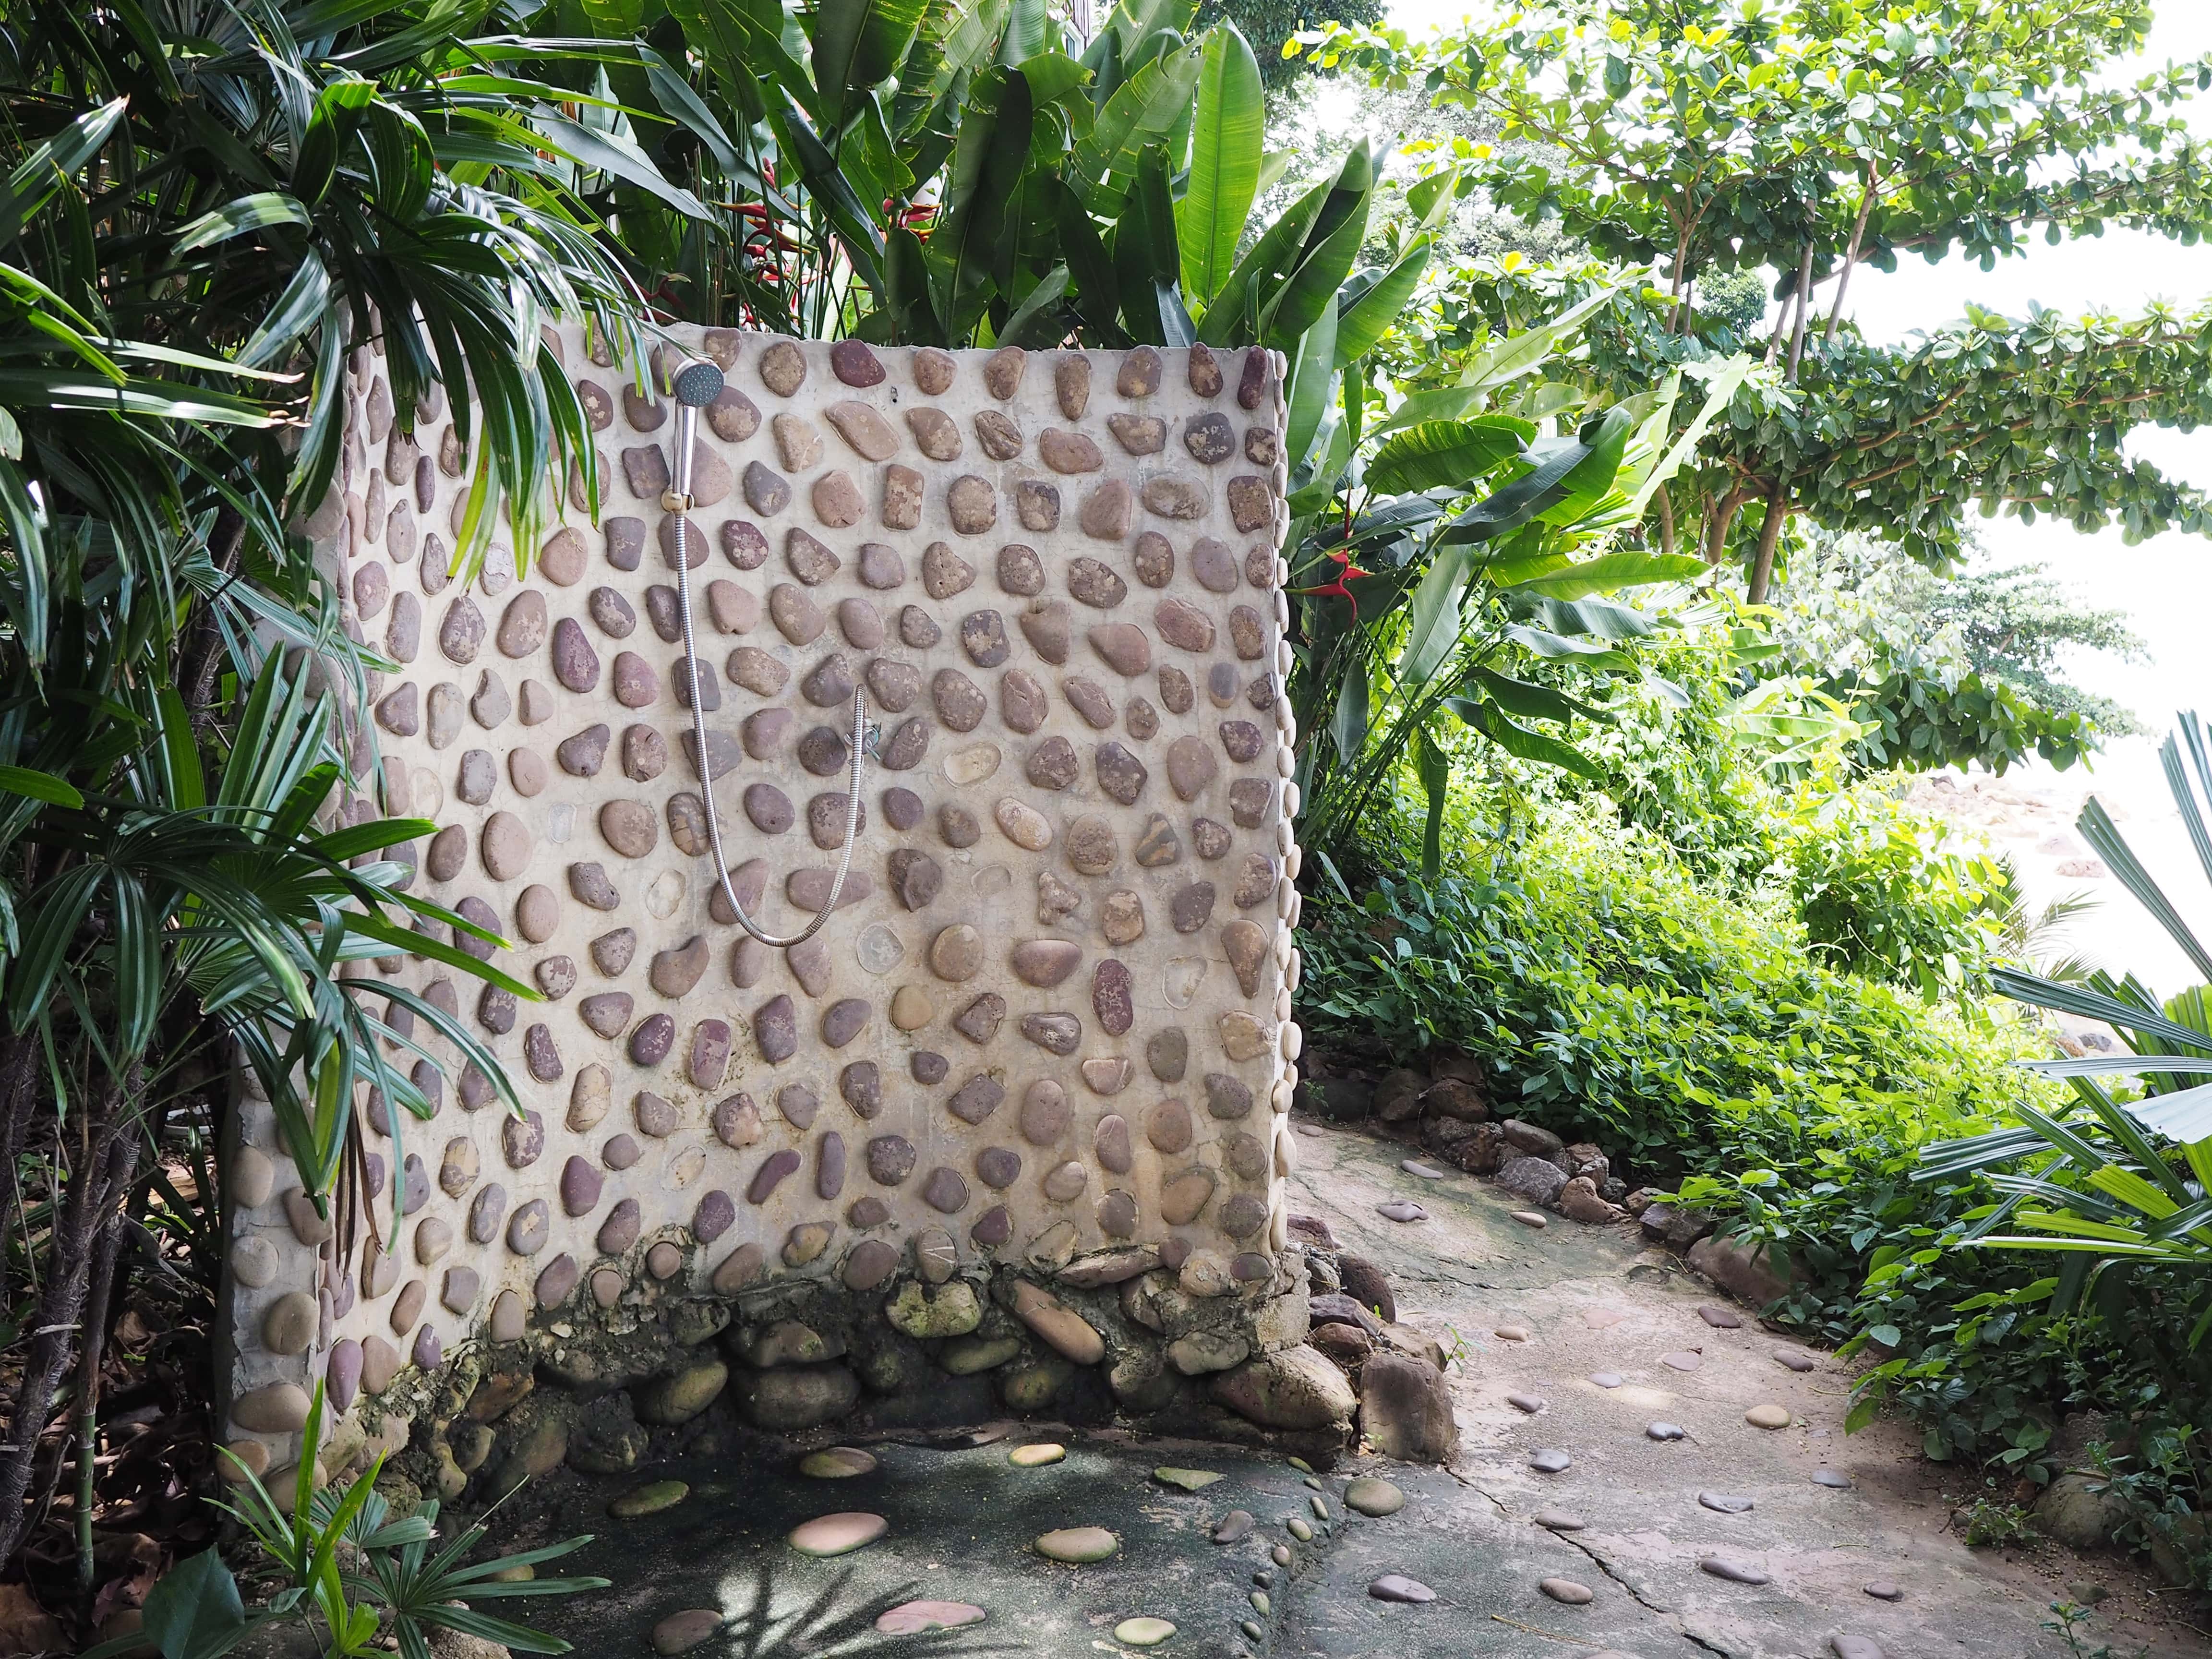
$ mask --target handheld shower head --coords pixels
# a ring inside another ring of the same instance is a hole
[[[725,387],[725,377],[720,368],[710,360],[694,357],[683,360],[670,378],[674,397],[681,406],[696,410],[709,405]]]

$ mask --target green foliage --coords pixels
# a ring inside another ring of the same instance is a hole
[[[2031,1543],[2038,1537],[2032,1514],[2016,1504],[1981,1498],[1972,1502],[1961,1518],[1961,1536],[1972,1547],[2003,1547]]]
[[[1285,57],[1284,47],[1298,31],[1316,25],[1327,17],[1348,23],[1377,25],[1382,21],[1385,9],[1382,0],[1323,0],[1318,6],[1304,0],[1200,0],[1194,27],[1203,32],[1218,21],[1231,22],[1252,45],[1263,82],[1269,93],[1287,93],[1316,70],[1312,59],[1304,55]]]
[[[1948,851],[1942,825],[1911,816],[1876,789],[1802,789],[1780,851],[1792,902],[1816,957],[1848,972],[1917,989],[1926,1001],[1985,989],[1990,961],[2005,943],[2002,931],[2014,887],[2008,873],[1992,858]]]
[[[1648,1176],[1766,1165],[1850,1142],[1870,1123],[1982,1125],[2023,1089],[1997,1063],[2009,1050],[2001,1036],[1819,963],[1792,917],[1770,896],[1745,901],[1711,894],[1654,838],[1631,830],[1602,830],[1576,816],[1548,814],[1526,839],[1493,851],[1482,874],[1445,874],[1432,884],[1383,875],[1360,899],[1318,888],[1309,895],[1304,944],[1310,991],[1299,1012],[1315,1042],[1372,1052],[1378,1037],[1394,1059],[1444,1044],[1480,1057],[1498,1077],[1490,1091],[1518,1115],[1606,1144]]]
[[[2057,658],[2067,648],[2108,651],[2125,659],[2139,653],[2140,642],[2115,613],[2088,609],[2055,588],[2038,565],[1939,578],[1887,544],[1818,533],[1793,556],[1768,628],[1781,659],[1813,676],[1872,729],[1854,745],[1855,757],[1869,766],[1920,769],[1977,762],[2001,773],[2033,751],[2063,769],[2104,738],[2139,729],[2127,712],[2066,682]]]
[[[568,1595],[610,1586],[599,1577],[501,1577],[502,1574],[569,1555],[592,1540],[588,1534],[511,1555],[466,1563],[487,1534],[483,1523],[471,1524],[434,1553],[440,1504],[430,1500],[400,1519],[374,1487],[383,1455],[342,1487],[315,1490],[314,1477],[327,1409],[324,1389],[316,1383],[293,1482],[280,1501],[255,1474],[234,1462],[233,1474],[243,1479],[237,1505],[223,1504],[288,1583],[250,1616],[229,1569],[213,1548],[189,1559],[156,1583],[145,1602],[143,1633],[167,1659],[219,1659],[260,1626],[299,1619],[327,1659],[360,1659],[394,1645],[404,1659],[429,1659],[434,1632],[450,1631],[526,1654],[570,1652],[571,1644],[472,1606],[477,1601]],[[141,1638],[131,1634],[90,1649],[83,1659],[114,1659],[135,1650]]]
[[[1694,538],[1717,562],[1741,544],[1751,598],[1763,600],[1787,520],[1893,537],[1914,558],[1941,566],[1956,552],[1969,505],[2144,537],[2168,528],[2212,531],[2206,497],[2124,454],[2127,431],[2146,422],[2193,428],[2212,416],[2204,315],[2154,304],[2136,316],[2004,318],[1969,306],[1966,321],[1902,348],[1871,347],[1842,325],[1844,284],[1859,263],[1887,269],[1908,249],[1933,259],[1955,249],[1993,264],[2039,224],[2051,240],[2127,223],[2193,242],[2208,222],[2207,170],[2176,106],[2212,80],[2212,62],[2169,65],[2124,86],[2107,73],[2113,58],[2140,50],[2151,14],[2147,0],[2088,10],[2058,0],[1912,0],[1900,6],[1840,9],[1814,0],[1746,9],[1718,0],[1576,0],[1510,29],[1480,26],[1413,45],[1398,30],[1325,29],[1300,37],[1325,65],[1363,69],[1379,86],[1412,87],[1496,120],[1507,141],[1481,174],[1500,204],[1531,221],[1553,220],[1601,256],[1663,266],[1662,303],[1615,339],[1593,341],[1591,360],[1632,389],[1710,347],[1685,298],[1714,270],[1766,267],[1789,299],[1765,346],[1771,373],[1748,382],[1676,488],[1666,540]],[[1814,289],[1833,276],[1824,325],[1812,315]]]

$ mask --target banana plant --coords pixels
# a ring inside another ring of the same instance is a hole
[[[1929,1180],[1983,1173],[2002,1198],[1978,1218],[1972,1242],[1987,1247],[2062,1253],[2069,1259],[2056,1289],[2068,1301],[2096,1273],[2141,1265],[2212,1271],[2212,957],[2099,803],[2091,797],[2075,827],[2135,898],[2167,933],[2203,981],[2161,1000],[2136,975],[2092,972],[2075,983],[2009,968],[1994,975],[1998,991],[2027,1004],[2109,1024],[2128,1051],[2028,1062],[2027,1070],[2067,1081],[2075,1099],[2063,1112],[2018,1106],[2016,1125],[1927,1150],[1917,1174]],[[2212,797],[2212,751],[2197,714],[2185,711],[2160,750],[2167,783],[2208,884],[2212,882],[2212,838],[2204,803]],[[2192,1346],[2212,1333],[2211,1311],[2192,1331]]]
[[[1632,642],[1681,622],[1612,598],[1627,590],[1697,583],[1710,574],[1701,560],[1625,546],[1652,500],[1751,370],[1744,359],[1705,367],[1704,404],[1678,434],[1682,374],[1627,402],[1607,404],[1557,375],[1583,322],[1616,291],[1600,290],[1551,323],[1491,343],[1468,360],[1454,384],[1400,395],[1365,358],[1418,290],[1431,222],[1447,210],[1461,181],[1448,169],[1419,180],[1407,193],[1418,218],[1413,240],[1389,265],[1358,271],[1308,325],[1292,351],[1286,437],[1291,459],[1291,561],[1299,616],[1290,697],[1300,728],[1328,734],[1302,749],[1306,836],[1324,849],[1352,839],[1368,809],[1410,761],[1428,804],[1423,864],[1432,878],[1440,866],[1451,732],[1461,727],[1524,759],[1595,775],[1571,740],[1575,721],[1605,721],[1604,707],[1568,686],[1642,674]],[[1300,315],[1285,289],[1258,307],[1276,319]]]

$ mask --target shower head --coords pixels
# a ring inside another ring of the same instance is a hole
[[[671,378],[672,389],[678,403],[691,409],[703,408],[712,403],[725,388],[725,377],[720,368],[710,360],[694,357],[685,359],[678,366]]]

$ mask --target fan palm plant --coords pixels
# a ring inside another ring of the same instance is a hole
[[[1931,1181],[1983,1171],[2002,1198],[1978,1218],[1973,1241],[1987,1247],[2061,1253],[2069,1259],[2057,1290],[2069,1303],[2093,1275],[2140,1265],[2212,1272],[2212,983],[2200,983],[2161,1000],[2132,973],[2118,977],[2100,969],[2070,977],[2007,969],[1995,975],[1999,991],[2022,1002],[2111,1024],[2128,1052],[2033,1061],[2030,1069],[2067,1080],[2075,1098],[2069,1110],[2046,1112],[2022,1104],[2017,1126],[1929,1149],[1919,1173]],[[2086,803],[2075,826],[2130,893],[2163,927],[2198,973],[2212,982],[2212,957],[2094,796]],[[2212,882],[2212,831],[2204,803],[2212,797],[2212,757],[2199,717],[2185,712],[2160,750],[2168,786],[2208,882]],[[2192,1347],[2212,1334],[2212,1311],[2191,1333]]]

